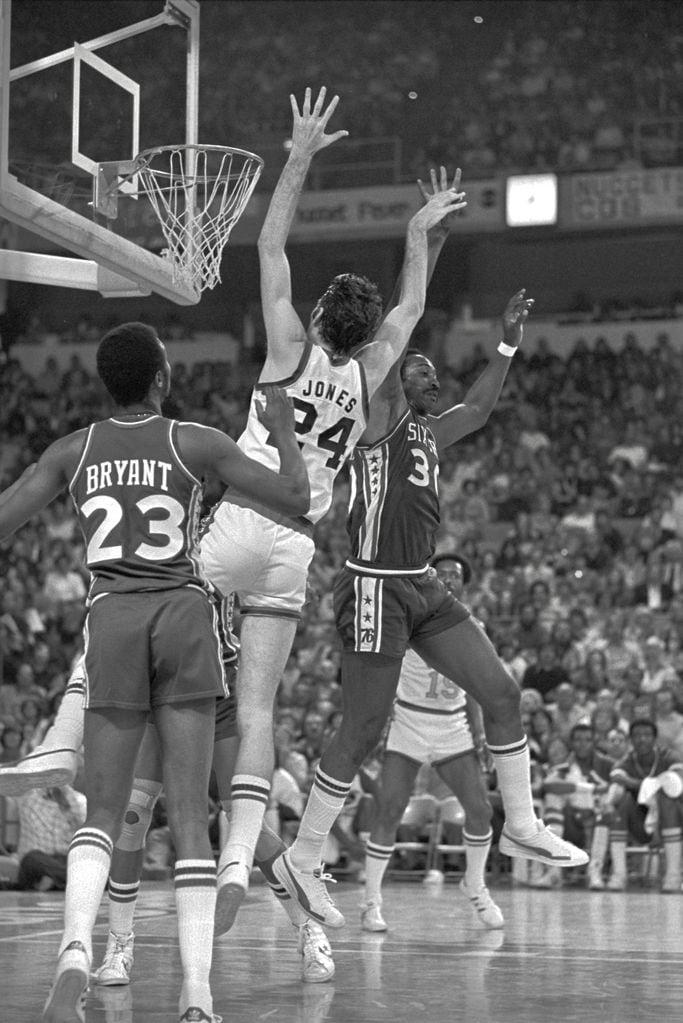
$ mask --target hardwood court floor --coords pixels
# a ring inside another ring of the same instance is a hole
[[[334,887],[334,896],[348,920],[343,930],[330,932],[337,972],[330,984],[302,984],[293,929],[267,889],[253,885],[231,932],[216,942],[212,980],[215,1010],[228,1023],[416,1023],[646,1023],[674,1023],[683,1019],[683,895],[662,895],[652,889],[622,893],[596,893],[574,888],[554,892],[503,886],[492,890],[507,919],[504,931],[483,931],[454,883],[429,888],[418,882],[396,881],[386,884],[384,909],[390,930],[385,934],[366,934],[359,929],[358,910],[361,888],[346,881]],[[129,988],[90,988],[86,1010],[86,1023],[177,1023],[176,1006],[180,983],[172,888],[169,883],[144,883],[139,903],[133,982]],[[0,1022],[5,1023],[38,1023],[53,971],[62,923],[63,896],[56,893],[0,893]],[[98,965],[107,935],[105,902],[95,931],[95,958]]]

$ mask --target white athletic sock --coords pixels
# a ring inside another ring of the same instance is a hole
[[[175,865],[174,882],[180,952],[183,974],[183,981],[179,1005],[179,1015],[183,1015],[188,1007],[196,1006],[211,1016],[213,1006],[209,980],[212,957],[214,922],[216,899],[216,863],[212,860],[178,860]]]
[[[368,840],[366,844],[365,869],[365,902],[375,902],[381,900],[381,888],[383,879],[394,850],[394,845],[383,846]]]
[[[486,835],[472,835],[463,830],[463,842],[465,846],[466,867],[465,874],[465,883],[467,888],[473,892],[482,888],[485,884],[485,870],[492,839],[492,831],[490,827]]]
[[[521,838],[529,837],[537,832],[537,818],[534,810],[530,779],[530,759],[528,741],[525,737],[516,742],[502,746],[488,746],[494,762],[505,815],[507,828],[515,835]]]
[[[220,875],[229,864],[237,862],[245,865],[250,871],[253,864],[254,853],[261,829],[270,790],[270,782],[266,779],[257,776],[241,774],[234,776],[231,785],[229,827],[228,841],[221,853],[218,866]]]
[[[110,877],[108,884],[109,904],[109,928],[111,932],[119,936],[126,937],[133,932],[133,928],[136,905],[140,885],[139,881],[131,883],[120,883],[115,881]]]
[[[99,829],[83,827],[74,834],[69,850],[67,861],[67,878],[64,915],[64,930],[59,954],[73,941],[81,942],[92,962],[92,933],[109,873],[113,845],[108,835]]]
[[[351,783],[341,782],[327,775],[318,767],[315,773],[313,784],[295,841],[290,848],[291,861],[295,868],[304,871],[313,871],[320,865],[324,842],[343,807],[351,787]]]
[[[54,721],[44,737],[39,748],[53,750],[62,749],[79,750],[83,742],[85,683],[82,672],[79,668],[71,676],[65,690]]]

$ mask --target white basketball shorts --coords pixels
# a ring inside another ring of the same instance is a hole
[[[386,751],[400,754],[415,762],[437,764],[472,751],[474,746],[470,727],[464,709],[451,714],[436,714],[429,711],[421,712],[395,704],[386,743]]]

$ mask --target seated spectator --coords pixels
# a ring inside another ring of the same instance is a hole
[[[61,553],[56,557],[53,568],[47,571],[43,588],[43,594],[49,606],[58,612],[62,609],[63,605],[74,602],[81,604],[85,599],[87,591],[81,574],[72,568],[70,559],[67,554]]]
[[[613,761],[596,749],[591,725],[578,723],[571,730],[569,740],[569,754],[565,761],[550,768],[546,774],[543,785],[545,821],[556,833],[590,852],[589,875],[589,887],[605,887],[601,877],[608,844],[608,829],[602,824],[601,801],[607,790]],[[539,887],[549,887],[563,883],[560,868],[549,867],[539,883]]]
[[[558,659],[554,644],[546,641],[540,648],[537,662],[528,666],[523,676],[521,685],[523,689],[533,688],[540,692],[544,698],[553,696],[559,686],[563,683],[569,683],[569,675]]]
[[[652,635],[646,641],[643,649],[644,663],[644,669],[641,684],[641,692],[651,694],[656,692],[662,687],[675,680],[676,676],[675,668],[667,661],[665,644],[659,637]]]
[[[556,733],[567,743],[573,727],[580,722],[585,722],[587,716],[585,710],[577,702],[576,690],[572,684],[566,682],[560,684],[555,691],[555,701],[548,707],[553,719],[553,726]]]
[[[627,884],[626,848],[629,837],[639,844],[649,844],[655,841],[662,841],[665,861],[665,871],[661,891],[679,894],[681,889],[681,823],[683,819],[683,766],[680,759],[657,746],[657,729],[653,720],[641,719],[633,722],[630,728],[631,751],[615,764],[610,775],[610,784],[605,803],[611,826],[610,852],[612,863],[612,874],[607,884],[610,890],[623,891]]]
[[[655,704],[655,723],[657,727],[658,741],[661,746],[683,761],[683,715],[676,710],[673,689],[668,686],[662,686],[655,694],[654,700]]]
[[[69,847],[74,834],[84,823],[86,816],[86,799],[82,793],[69,785],[57,788],[36,789],[16,798],[19,811],[19,840],[16,852],[19,868],[16,887],[23,890],[35,889],[45,891],[53,889],[64,890],[66,885],[66,863]],[[82,763],[74,785],[80,786],[82,782]]]

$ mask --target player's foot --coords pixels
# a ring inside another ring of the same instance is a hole
[[[605,890],[605,883],[601,871],[597,867],[589,866],[587,881],[588,889],[594,891]]]
[[[309,983],[321,983],[331,980],[335,973],[335,967],[329,942],[322,928],[314,921],[310,919],[299,928],[298,951],[302,958],[302,981]]]
[[[277,879],[308,916],[320,923],[332,928],[341,928],[346,921],[330,897],[324,882],[336,883],[330,875],[324,874],[322,865],[310,873],[299,870],[292,865],[289,851],[286,851],[273,862],[273,873]]]
[[[43,1011],[42,1023],[85,1023],[84,1005],[85,993],[87,989],[90,963],[84,946],[81,942],[75,941],[70,943],[59,958],[56,977]]]
[[[71,784],[75,778],[78,764],[77,753],[72,749],[64,749],[51,750],[38,746],[34,751],[14,764],[0,767],[0,795],[11,796],[18,796],[37,788],[59,787]]]
[[[245,897],[249,884],[250,871],[246,864],[239,861],[228,863],[219,874],[215,916],[214,936],[217,937],[229,931],[233,925],[238,911]]]
[[[479,920],[487,929],[499,929],[504,927],[504,918],[502,912],[492,898],[488,889],[485,885],[475,890],[469,889],[464,878],[460,883],[460,889],[476,912]]]
[[[200,1008],[195,1006],[190,1006],[183,1014],[180,1018],[179,1023],[222,1023],[222,1017],[213,1013],[208,1014]]]
[[[361,929],[370,932],[383,932],[389,929],[382,915],[381,910],[382,902],[380,898],[376,900],[369,900],[360,904],[361,916]]]
[[[624,875],[615,873],[607,880],[606,889],[609,891],[624,891],[626,888],[626,878]]]
[[[98,970],[93,973],[93,979],[96,984],[106,986],[130,985],[130,979],[134,958],[134,933],[132,932],[125,936],[118,935],[110,931],[102,964]]]
[[[504,827],[499,841],[499,852],[512,857],[520,857],[544,863],[550,866],[568,867],[585,865],[589,859],[588,853],[553,833],[541,820],[536,820],[537,832],[529,836],[516,836]]]

